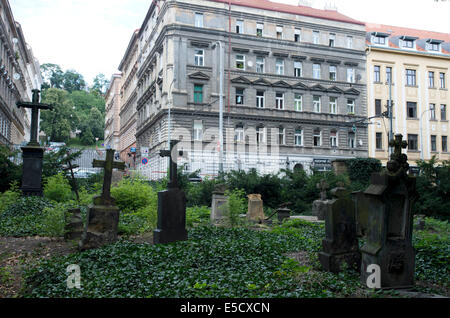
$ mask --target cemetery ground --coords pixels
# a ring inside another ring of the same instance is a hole
[[[101,191],[100,177],[90,183],[80,184],[80,200],[76,201],[68,181],[60,174],[46,179],[43,198],[21,198],[16,185],[1,195],[0,206],[0,297],[61,297],[126,298],[237,297],[241,298],[314,297],[343,298],[414,297],[418,294],[407,294],[392,290],[370,290],[360,282],[360,273],[347,268],[338,275],[323,271],[317,256],[325,235],[324,224],[290,220],[278,225],[276,218],[266,225],[248,223],[238,215],[246,212],[247,208],[244,189],[249,185],[234,187],[231,178],[227,182],[230,187],[228,209],[224,223],[219,226],[210,226],[210,209],[200,203],[212,200],[208,182],[201,185],[189,185],[184,178],[179,179],[192,203],[187,209],[188,241],[153,246],[152,231],[156,228],[157,192],[167,187],[165,182],[152,184],[136,179],[124,179],[110,191],[121,211],[119,227],[120,238],[117,243],[85,252],[77,252],[77,241],[64,241],[65,211],[74,207],[80,207],[84,217],[94,195]],[[450,297],[449,281],[450,275],[449,265],[450,227],[448,222],[431,217],[415,217],[413,241],[416,252],[415,290],[428,295],[436,294]],[[82,289],[68,289],[66,268],[72,264],[80,265]],[[272,215],[272,209],[265,207],[266,216]],[[332,178],[327,181],[332,185],[338,181]],[[272,200],[263,192],[268,204]],[[307,204],[302,214],[308,214]]]

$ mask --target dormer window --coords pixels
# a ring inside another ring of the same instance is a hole
[[[407,48],[413,48],[414,46],[414,41],[408,40],[403,40],[402,45],[402,47]]]
[[[390,35],[388,33],[374,32],[372,34],[371,32],[372,38],[372,43],[376,45],[381,45],[386,46],[387,44],[387,39]]]
[[[444,41],[432,39],[428,39],[426,42],[426,49],[429,51],[440,52],[441,50],[441,43]]]
[[[403,36],[404,37],[400,37],[400,43],[402,48],[410,49],[414,49],[415,47],[415,42],[418,38],[417,37]]]

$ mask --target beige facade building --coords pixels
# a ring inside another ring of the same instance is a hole
[[[16,102],[20,100],[25,101],[31,101],[32,89],[36,88],[40,89],[42,82],[39,63],[34,56],[30,46],[26,42],[22,29],[19,23],[15,21],[8,0],[1,0],[0,3],[0,144],[11,146],[14,145],[19,145],[29,140],[30,132],[30,123],[31,115],[30,110],[26,110],[22,108],[17,108]]]
[[[120,145],[120,116],[121,98],[120,94],[122,79],[122,74],[114,74],[111,79],[110,86],[105,96],[106,106],[105,131],[105,138],[104,142],[106,147],[114,149],[118,152]]]
[[[450,34],[417,30],[369,23],[366,24],[368,53],[367,62],[367,76],[368,114],[370,119],[369,132],[369,156],[382,160],[383,164],[387,162],[389,155],[388,137],[390,124],[389,119],[385,117],[389,98],[389,79],[391,78],[392,86],[391,93],[393,104],[393,134],[401,133],[410,144],[406,152],[411,166],[415,166],[418,159],[428,160],[435,154],[440,161],[450,159],[448,139],[450,134],[449,117],[450,95],[448,89],[448,77],[450,66]]]
[[[135,167],[136,151],[136,145],[137,103],[137,76],[138,38],[139,30],[135,30],[123,59],[118,69],[122,72],[122,79],[120,91],[121,99],[119,119],[120,117],[120,125],[119,146],[118,150],[120,153],[121,160],[127,163],[129,167]]]

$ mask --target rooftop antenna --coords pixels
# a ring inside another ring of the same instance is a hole
[[[299,0],[298,2],[298,6],[301,6],[312,7],[312,2],[314,1],[310,0]]]
[[[335,1],[328,1],[325,3],[324,10],[326,10],[337,11],[338,9],[336,4]]]

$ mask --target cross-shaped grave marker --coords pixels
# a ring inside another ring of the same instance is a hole
[[[168,188],[178,188],[178,178],[177,171],[178,167],[177,162],[177,158],[173,158],[173,154],[177,152],[177,146],[178,140],[171,140],[170,145],[170,150],[161,150],[160,152],[160,156],[163,157],[167,157],[170,159],[169,174],[170,175],[169,180]],[[183,152],[181,150],[178,154],[179,156],[183,156]]]
[[[115,149],[108,149],[106,152],[106,161],[93,159],[93,168],[104,168],[104,174],[103,191],[101,197],[98,198],[99,202],[93,202],[97,205],[113,205],[113,200],[110,194],[110,190],[112,182],[112,175],[113,169],[118,169],[124,172],[125,168],[125,163],[121,162],[115,162],[114,157]]]

